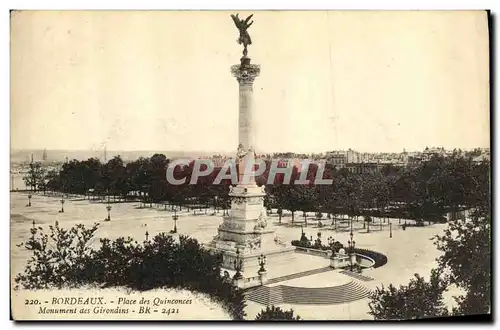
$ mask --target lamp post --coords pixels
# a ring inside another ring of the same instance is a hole
[[[331,249],[331,259],[334,259],[335,255],[335,242],[334,238],[330,236],[327,240],[328,240],[328,243]]]
[[[243,277],[241,273],[243,263],[240,257],[240,252],[238,247],[236,250],[236,257],[234,261],[233,262],[234,268],[236,272],[233,278],[236,280],[238,280],[242,278]]]
[[[107,197],[107,207],[106,205],[107,212],[108,214],[106,219],[104,220],[107,221],[111,221],[110,214],[110,212],[112,208],[110,204],[110,201],[109,192],[107,189],[106,193]]]
[[[392,222],[389,221],[390,236],[388,237],[392,238]]]
[[[266,272],[264,266],[266,263],[266,255],[265,257],[262,253],[258,258],[258,260],[260,268],[258,272],[260,274]]]
[[[64,213],[64,206],[63,208],[64,202],[65,188],[65,184],[62,185],[61,194],[61,201],[60,199],[61,205],[61,210],[59,210],[59,213]]]
[[[32,236],[32,240],[36,239],[35,238],[36,227],[36,223],[34,219],[33,218],[32,225],[32,232],[31,230]]]
[[[353,239],[353,232],[351,231],[350,235],[350,239],[348,242],[349,251],[350,255],[350,270],[352,273],[353,269],[353,258],[355,245],[355,241]]]
[[[28,205],[26,206],[31,207],[31,201],[32,195],[30,194],[28,194]]]
[[[62,196],[61,199],[61,208],[60,213],[64,213],[64,202],[65,204],[64,196]]]
[[[174,215],[172,215],[172,217],[174,221],[174,227],[172,233],[177,233],[177,228],[176,223],[178,219],[178,214],[177,216],[176,211],[174,211]]]
[[[107,221],[111,221],[110,214],[111,209],[112,209],[111,205],[108,204],[106,207],[108,214],[106,220]]]

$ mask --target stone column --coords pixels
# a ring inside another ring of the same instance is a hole
[[[334,269],[340,268],[339,267],[339,258],[337,257],[333,257],[335,258],[330,258],[330,267]]]
[[[260,73],[260,65],[250,64],[250,59],[243,57],[240,65],[232,65],[231,72],[237,80],[239,84],[239,104],[238,127],[238,134],[239,144],[237,153],[239,176],[239,185],[242,185],[242,181],[244,173],[251,174],[253,164],[255,163],[254,140],[254,126],[253,99],[253,83],[255,79]],[[255,182],[253,174],[245,185],[255,186]]]

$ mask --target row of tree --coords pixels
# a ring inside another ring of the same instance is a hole
[[[333,185],[315,185],[314,181],[318,172],[318,166],[313,164],[309,166],[306,177],[310,184],[293,184],[302,174],[296,166],[292,169],[290,184],[282,184],[286,176],[282,173],[278,173],[271,184],[267,182],[271,165],[268,161],[265,172],[256,178],[257,183],[266,187],[267,194],[265,203],[268,208],[286,209],[292,212],[292,222],[296,211],[355,215],[380,214],[418,218],[431,218],[439,216],[444,212],[462,207],[474,207],[490,193],[490,162],[474,163],[472,159],[457,155],[445,158],[438,156],[420,164],[403,167],[386,166],[380,171],[361,173],[351,173],[346,168],[339,169],[327,164],[323,174],[323,179],[333,179]],[[83,161],[73,160],[64,164],[59,172],[53,171],[46,173],[40,166],[32,164],[30,170],[25,177],[26,184],[36,190],[47,190],[78,194],[110,195],[125,198],[133,192],[143,198],[145,202],[167,202],[183,206],[190,203],[226,208],[230,206],[229,189],[231,183],[229,179],[225,179],[218,185],[212,184],[222,168],[216,168],[210,175],[199,178],[195,184],[189,184],[194,168],[194,161],[185,167],[177,166],[174,172],[175,179],[186,178],[186,183],[181,185],[170,184],[166,178],[166,169],[171,162],[164,155],[156,154],[149,158],[140,158],[136,161],[125,164],[118,155],[104,164],[94,158]]]

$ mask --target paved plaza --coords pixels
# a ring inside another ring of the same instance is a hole
[[[27,193],[11,193],[11,234],[12,276],[22,271],[30,255],[27,250],[15,246],[29,238],[33,219],[37,225],[47,228],[57,220],[61,227],[70,227],[80,223],[90,226],[95,222],[101,223],[93,244],[97,246],[100,238],[114,239],[123,236],[129,236],[139,241],[143,240],[147,231],[151,237],[161,232],[169,232],[174,226],[172,212],[163,208],[139,208],[139,203],[112,203],[111,222],[102,221],[107,217],[106,203],[91,201],[81,198],[69,198],[64,205],[64,213],[58,212],[61,208],[60,198],[35,195],[31,198],[32,207],[26,207],[28,200]],[[281,292],[290,288],[306,288],[317,289],[349,285],[356,286],[361,285],[368,290],[372,290],[377,286],[391,283],[395,285],[406,284],[417,273],[427,278],[439,253],[433,244],[432,237],[442,232],[447,224],[435,224],[423,227],[409,227],[404,230],[398,225],[398,220],[392,220],[392,238],[389,238],[389,227],[386,222],[381,231],[377,219],[367,234],[361,221],[353,221],[354,237],[356,247],[373,250],[385,254],[388,258],[388,263],[380,268],[364,270],[363,275],[374,279],[370,281],[361,281],[336,270],[322,272],[269,284],[267,288],[280,287]],[[284,308],[293,308],[303,319],[372,319],[368,314],[368,300],[364,298],[347,303],[326,305],[288,304],[284,302],[278,306]],[[208,243],[217,232],[217,228],[222,221],[221,212],[215,217],[210,210],[207,215],[193,215],[192,212],[181,214],[177,223],[178,233],[191,236],[203,243]],[[265,264],[271,279],[289,274],[324,268],[330,264],[328,259],[296,252],[294,262],[283,265]],[[306,235],[315,239],[319,230],[324,244],[329,236],[346,245],[349,238],[349,223],[337,222],[337,232],[332,228],[317,228],[316,221],[308,220],[308,226],[303,228]],[[286,242],[299,239],[301,234],[301,225],[290,226],[290,214],[284,214],[281,225],[277,225],[278,221],[277,215],[274,211],[270,216],[270,223],[276,227],[276,235]],[[247,301],[248,319],[252,319],[265,306],[255,301]],[[444,295],[451,304],[451,296],[457,292],[451,290]],[[296,212],[295,217],[297,221],[303,221],[302,212]],[[323,220],[323,225],[330,224],[333,220]]]

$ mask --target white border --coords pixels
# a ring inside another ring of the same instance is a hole
[[[226,10],[231,9],[246,10],[268,10],[272,9],[289,10],[322,10],[327,9],[340,10],[422,10],[457,9],[461,10],[468,9],[483,9],[496,8],[494,0],[456,0],[452,1],[442,0],[397,1],[380,0],[376,1],[370,0],[346,0],[342,1],[336,0],[331,1],[309,0],[304,2],[292,1],[283,2],[266,0],[240,1],[229,0],[223,1],[218,0],[209,2],[197,0],[171,1],[162,3],[152,0],[133,1],[129,0],[124,0],[117,2],[107,0],[69,1],[46,1],[28,0],[12,1],[6,0],[7,8],[26,9],[128,9],[145,10],[154,9],[197,10],[201,9],[214,10]]]
[[[331,9],[358,10],[362,9],[369,10],[435,10],[439,9],[450,10],[491,9],[493,14],[500,12],[500,1],[496,0],[443,1],[436,0],[404,1],[375,1],[371,0],[359,1],[350,0],[340,1],[324,1],[310,0],[301,2],[291,1],[282,2],[266,0],[240,1],[196,1],[190,0],[161,2],[148,0],[134,1],[124,0],[114,3],[108,0],[66,1],[10,1],[2,1],[0,32],[1,44],[3,48],[1,54],[2,72],[9,72],[9,9],[134,9],[138,10],[155,9],[194,9],[219,10],[224,9],[247,10],[279,9],[312,10]],[[10,259],[9,196],[8,192],[9,182],[8,172],[9,164],[10,139],[9,132],[9,79],[5,77],[1,81],[2,87],[1,102],[3,106],[0,112],[1,138],[2,154],[0,182],[2,187],[0,199],[4,230],[0,231],[4,249],[1,255],[3,268],[1,286],[2,290],[1,319],[3,328],[9,329],[16,326],[9,320],[10,287],[6,286],[10,277],[6,266]],[[173,324],[165,323],[152,325],[147,323],[139,324],[134,323],[129,325],[120,323],[120,328],[127,329],[135,329],[145,327],[171,327],[175,326],[194,327],[194,324]],[[103,328],[108,325],[99,324],[74,323],[58,326],[58,328],[69,329],[76,327],[91,327]],[[498,16],[495,21],[495,44],[498,45]],[[329,327],[342,328],[348,324],[324,324]],[[217,329],[220,325],[206,324],[205,328]],[[54,323],[46,324],[40,323],[36,326],[53,327]],[[351,324],[350,327],[359,327],[361,324]],[[494,93],[498,96],[498,83]],[[427,324],[421,324],[427,328],[434,327]],[[498,115],[494,123],[498,125]],[[259,327],[272,327],[266,324]],[[311,327],[315,324],[308,324],[307,327]],[[377,325],[386,326],[382,322]],[[494,59],[499,59],[497,54]],[[235,323],[228,326],[236,326]]]

